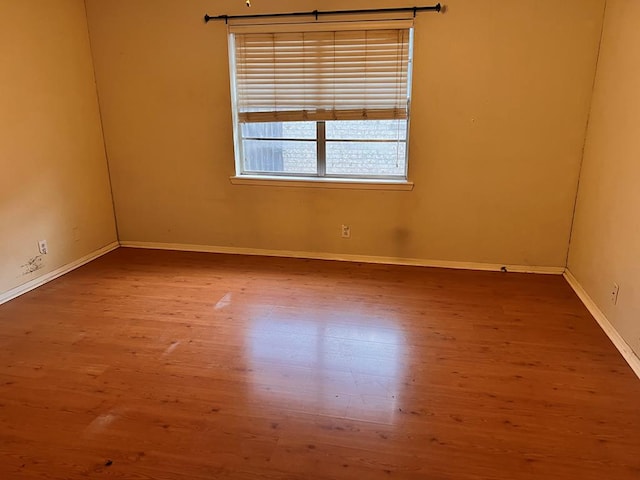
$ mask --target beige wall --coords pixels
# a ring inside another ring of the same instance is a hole
[[[248,11],[241,0],[225,2],[169,0],[87,0],[87,6],[121,241],[157,242],[541,266],[564,267],[602,18],[603,0],[541,0],[500,1],[450,0],[446,15],[423,13],[417,20],[410,173],[416,188],[411,192],[356,191],[231,185],[229,179],[234,169],[225,23],[203,24],[202,14],[240,14]],[[255,0],[251,12],[413,6],[415,1],[331,1]],[[352,239],[340,239],[340,224],[351,224]]]
[[[640,30],[640,3],[636,0],[608,0],[597,76],[585,152],[569,259],[569,269],[635,352],[640,355]],[[610,289],[615,281],[620,287],[617,306],[610,302]]]
[[[84,5],[82,0],[0,0],[0,294],[71,262],[116,240],[106,164],[103,147]],[[38,255],[37,242],[40,238],[48,240],[50,253],[35,262],[39,269],[29,274],[28,261]]]

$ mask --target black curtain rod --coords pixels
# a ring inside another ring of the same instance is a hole
[[[317,21],[320,15],[364,14],[369,13],[389,13],[412,12],[415,18],[417,12],[428,11],[434,11],[439,12],[443,9],[439,2],[438,4],[431,6],[397,8],[375,9],[348,10],[328,11],[320,11],[316,10],[309,12],[299,12],[283,13],[265,14],[243,15],[228,15],[210,16],[206,13],[204,17],[205,24],[212,20],[224,20],[226,24],[229,20],[236,19],[274,18],[279,17],[287,17],[314,16]]]

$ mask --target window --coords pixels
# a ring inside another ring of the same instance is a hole
[[[407,21],[382,22],[264,26],[230,26],[230,44],[237,176],[299,178],[322,180],[350,179],[378,181],[383,180],[406,181],[407,173],[409,109],[412,41],[412,27]]]

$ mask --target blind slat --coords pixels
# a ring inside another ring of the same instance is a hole
[[[234,33],[236,106],[239,120],[245,122],[362,119],[407,119],[408,97],[408,76],[410,57],[410,31],[407,27],[390,29],[260,33]]]

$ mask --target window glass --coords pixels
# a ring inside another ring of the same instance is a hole
[[[355,139],[399,140],[406,140],[407,124],[407,120],[354,120],[350,121],[330,121],[326,122],[326,136],[327,140],[340,139],[350,140]]]
[[[307,142],[284,140],[244,140],[243,144],[244,162],[244,171],[279,174],[315,174],[317,170],[316,142],[312,141]]]
[[[353,142],[331,141],[326,144],[326,175],[365,176],[406,176],[405,168],[406,146],[405,142]]]

